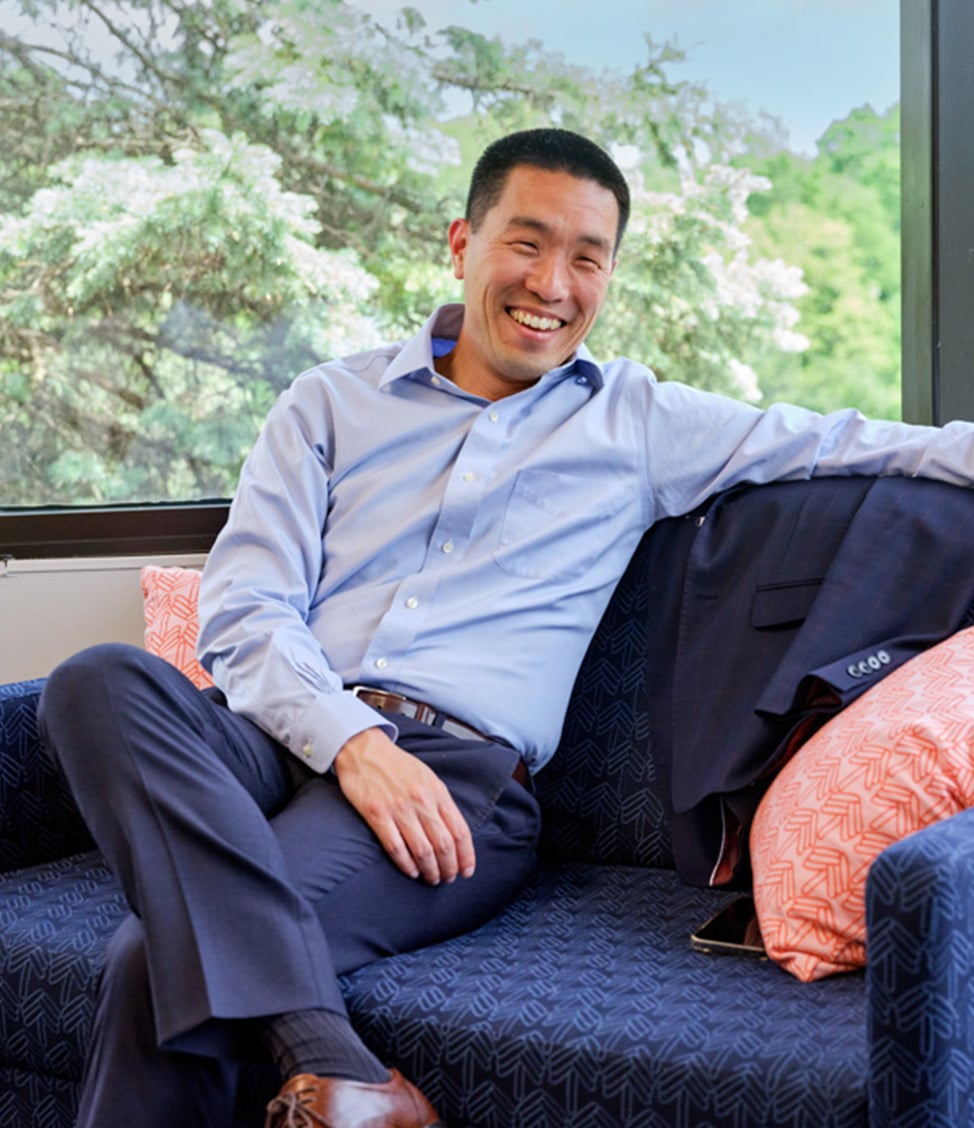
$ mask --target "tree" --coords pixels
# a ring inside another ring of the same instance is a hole
[[[269,403],[303,366],[412,331],[435,303],[458,294],[446,266],[445,227],[459,212],[472,154],[510,128],[555,122],[587,133],[620,153],[633,179],[635,205],[631,235],[616,280],[617,296],[592,344],[605,354],[625,351],[657,366],[661,375],[753,397],[758,393],[744,352],[802,345],[790,329],[800,283],[793,270],[757,259],[745,230],[747,193],[766,185],[729,166],[727,157],[743,128],[695,86],[669,77],[682,53],[647,39],[645,63],[628,74],[594,74],[528,43],[509,47],[456,25],[433,34],[408,7],[390,27],[343,0],[133,0],[21,0],[18,32],[0,32],[0,140],[8,157],[0,174],[0,403],[6,440],[0,462],[8,504],[227,496]]]
[[[799,327],[811,343],[801,354],[770,353],[760,342],[751,362],[761,370],[764,398],[797,401],[823,411],[851,404],[873,416],[900,417],[899,134],[899,114],[896,106],[881,116],[864,106],[832,125],[818,143],[818,155],[811,160],[780,151],[753,164],[772,182],[772,189],[748,201],[753,218],[749,228],[758,254],[778,252],[802,269],[808,291],[795,302],[800,313]]]

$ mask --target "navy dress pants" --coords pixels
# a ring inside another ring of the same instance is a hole
[[[444,780],[471,829],[477,856],[475,877],[433,887],[400,873],[331,776],[315,776],[261,729],[229,710],[217,690],[200,691],[171,665],[134,647],[114,644],[90,648],[58,667],[47,680],[40,707],[41,730],[106,861],[120,881],[132,912],[110,945],[98,1003],[78,1123],[88,1128],[147,1126],[218,1128],[231,1122],[238,1060],[247,1055],[254,1019],[311,1007],[345,1012],[337,977],[380,957],[425,945],[474,928],[497,912],[521,886],[533,867],[539,824],[538,806],[529,791],[511,778],[518,754],[506,746],[461,739],[398,716],[399,745],[422,759]]]

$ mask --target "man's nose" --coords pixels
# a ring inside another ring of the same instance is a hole
[[[549,302],[561,300],[567,295],[568,285],[568,272],[564,257],[558,254],[551,253],[542,255],[534,262],[526,280],[528,288],[542,300]]]

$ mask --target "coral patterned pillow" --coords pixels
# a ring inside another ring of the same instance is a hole
[[[755,903],[762,936],[769,956],[801,980],[809,981],[863,966],[866,962],[865,887],[870,863],[887,846],[909,834],[974,804],[974,628],[969,628],[926,651],[887,676],[816,733],[783,768],[761,801],[751,829]]]
[[[197,570],[172,566],[147,565],[140,570],[145,624],[145,649],[169,661],[201,689],[213,685],[212,679],[196,659],[196,642],[199,628],[198,613],[198,600],[201,572]]]

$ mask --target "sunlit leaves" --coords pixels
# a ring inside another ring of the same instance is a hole
[[[803,212],[787,213],[776,179],[788,190],[791,165],[769,162],[762,182],[741,167],[749,124],[715,102],[704,87],[675,78],[684,52],[646,37],[644,61],[630,72],[597,72],[549,53],[541,43],[500,41],[458,26],[434,28],[408,6],[386,24],[346,0],[132,0],[33,0],[14,5],[35,19],[0,42],[0,400],[5,440],[0,457],[5,502],[27,504],[226,495],[273,397],[301,370],[328,356],[352,352],[414,330],[437,302],[460,296],[446,255],[446,226],[461,209],[470,166],[483,145],[509,129],[552,123],[585,132],[617,153],[633,183],[634,212],[606,309],[590,345],[603,358],[626,352],[668,377],[754,399],[798,355],[808,331],[795,308],[811,309],[805,283],[827,283],[790,233],[807,225]],[[866,238],[885,288],[894,287],[881,234],[889,225],[871,187],[887,175],[886,157],[869,158],[866,118],[849,131],[836,127],[823,141],[823,210],[831,209],[827,178],[866,177],[875,238]],[[880,325],[839,297],[815,324],[845,352],[857,322],[873,328],[858,337],[879,347]],[[771,249],[771,230],[780,228],[795,256]],[[795,203],[814,211],[807,184],[795,189]],[[822,255],[840,245],[822,225]],[[767,200],[758,228],[747,218]]]

